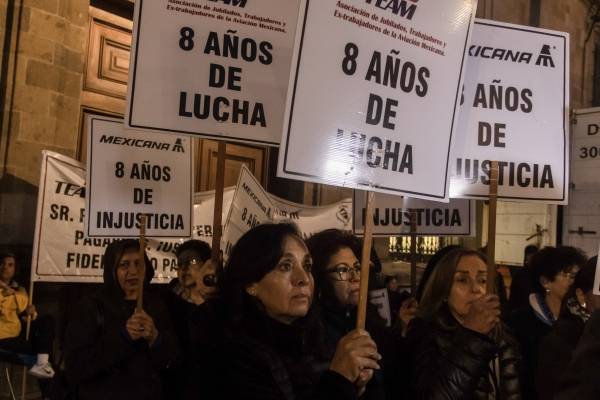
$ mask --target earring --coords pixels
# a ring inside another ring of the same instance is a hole
[[[252,288],[251,290],[250,288],[248,293],[252,296],[256,296],[256,289]]]
[[[547,288],[545,288],[546,294],[549,294],[550,292],[550,288],[545,287]]]

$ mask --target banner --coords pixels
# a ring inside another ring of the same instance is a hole
[[[132,48],[125,123],[130,128],[184,133],[196,136],[265,145],[278,145],[283,127],[283,117],[298,10],[298,0],[137,0],[135,4]]]
[[[598,258],[596,268],[595,278],[593,292],[594,295],[600,295],[600,247],[598,253]]]
[[[596,190],[600,189],[600,153],[600,108],[589,108],[589,109],[574,110],[574,124],[572,130],[571,177],[571,187],[575,190]]]
[[[42,168],[40,180],[32,263],[32,278],[36,281],[61,282],[102,282],[102,258],[106,247],[114,238],[86,238],[84,228],[86,191],[85,186],[86,167],[75,160],[50,151],[44,151],[42,155]],[[273,204],[282,211],[274,211],[277,221],[290,220],[298,226],[304,237],[308,237],[314,233],[329,228],[349,229],[352,220],[350,199],[327,206],[313,207],[296,204],[269,195]],[[175,250],[185,239],[161,239],[148,239],[147,253],[155,270],[154,283],[167,283],[176,276]],[[214,204],[215,198],[214,190],[194,194],[193,231],[192,238],[204,241],[212,246]],[[224,189],[222,221],[226,221],[236,188],[230,187]]]
[[[469,54],[456,138],[453,143],[454,160],[452,166],[450,197],[475,198],[488,198],[491,161],[499,161],[498,199],[525,200],[566,205],[568,197],[568,146],[569,140],[567,128],[569,107],[569,35],[565,33],[478,19],[475,24]]]
[[[103,117],[89,116],[87,123],[88,128],[87,169],[87,189],[90,195],[86,197],[86,237],[140,237],[140,217],[146,215],[146,237],[190,238],[191,234],[192,213],[193,155],[190,138],[136,131],[125,131],[120,120]]]
[[[434,202],[420,199],[408,198],[376,193],[373,212],[373,236],[397,236],[410,234],[411,218],[411,212],[414,211],[417,222],[416,234],[422,236],[475,236],[475,206],[473,201],[467,200],[451,199],[449,203]],[[362,191],[355,191],[353,206],[354,221],[353,230],[356,235],[364,235],[366,200],[366,193]]]
[[[437,200],[447,199],[449,158],[450,147],[457,118],[465,57],[476,6],[476,0],[415,1],[347,0],[303,0],[301,5],[288,96],[284,131],[278,166],[278,176],[293,179]]]

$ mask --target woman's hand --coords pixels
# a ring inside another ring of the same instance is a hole
[[[494,295],[486,295],[472,302],[468,312],[464,319],[463,326],[469,329],[482,334],[488,335],[500,321],[500,302],[498,296]]]
[[[377,351],[376,345],[366,331],[362,330],[355,330],[343,337],[338,343],[337,348],[330,366],[330,370],[335,371],[357,385],[359,389],[364,387],[372,377],[373,370],[379,370],[378,360],[381,360],[381,356]]]
[[[143,310],[134,313],[126,322],[126,329],[132,340],[145,339],[151,347],[153,345],[158,337],[158,332],[152,318]]]

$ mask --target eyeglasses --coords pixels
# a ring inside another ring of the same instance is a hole
[[[348,281],[355,277],[360,278],[361,271],[361,267],[357,264],[352,267],[342,264],[343,265],[338,265],[331,269],[325,272],[329,274],[335,274],[334,279],[338,281]]]

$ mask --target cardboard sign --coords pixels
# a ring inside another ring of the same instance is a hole
[[[182,237],[189,238],[191,234],[192,193],[193,181],[192,166],[193,154],[191,144],[191,138],[123,130],[123,124],[118,120],[91,116],[88,121],[88,165],[87,184],[88,190],[87,203],[86,234],[90,237],[138,237],[140,230],[140,216],[146,215],[146,237]]]
[[[571,187],[576,190],[600,190],[600,108],[589,108],[589,109],[574,110],[574,124],[572,130],[571,175]]]
[[[378,314],[386,321],[386,326],[390,327],[391,325],[392,319],[390,307],[389,295],[387,287],[386,288],[369,291],[369,302],[377,307]]]
[[[457,118],[465,55],[477,1],[461,0],[425,1],[335,0],[303,0],[300,11],[286,112],[285,126],[278,166],[278,176],[314,182],[439,200],[447,198],[449,157],[450,146]]]
[[[44,151],[42,155],[42,162],[32,260],[32,279],[36,281],[59,282],[102,282],[103,278],[102,260],[105,248],[114,238],[86,238],[84,232],[85,206],[85,166],[74,160],[54,152]],[[174,251],[177,243],[164,241],[148,240],[148,255],[155,270],[154,283],[166,283],[176,276]]]
[[[245,232],[263,223],[273,222],[275,211],[275,206],[272,202],[270,197],[246,166],[244,165],[241,170],[224,228],[222,243],[224,246],[224,259],[228,258],[231,252],[232,247]]]
[[[472,201],[468,200],[451,199],[449,203],[434,202],[420,199],[408,198],[377,193],[375,197],[375,206],[373,212],[373,236],[397,236],[410,234],[411,220],[411,211],[416,211],[417,226],[416,233],[422,236],[475,236],[475,207]],[[364,191],[355,191],[353,206],[354,222],[353,229],[355,234],[360,235],[364,234],[366,195]]]
[[[130,128],[168,132],[179,132],[201,137],[215,138],[267,145],[278,145],[280,141],[298,9],[298,0],[136,0],[135,7],[126,124]]]
[[[450,197],[483,198],[488,196],[491,161],[499,161],[498,198],[503,199],[538,201],[548,203],[566,204],[568,196],[568,137],[567,130],[569,103],[569,35],[565,33],[483,20],[477,20],[475,25],[471,42],[456,139],[453,143],[454,158],[452,169]]]

